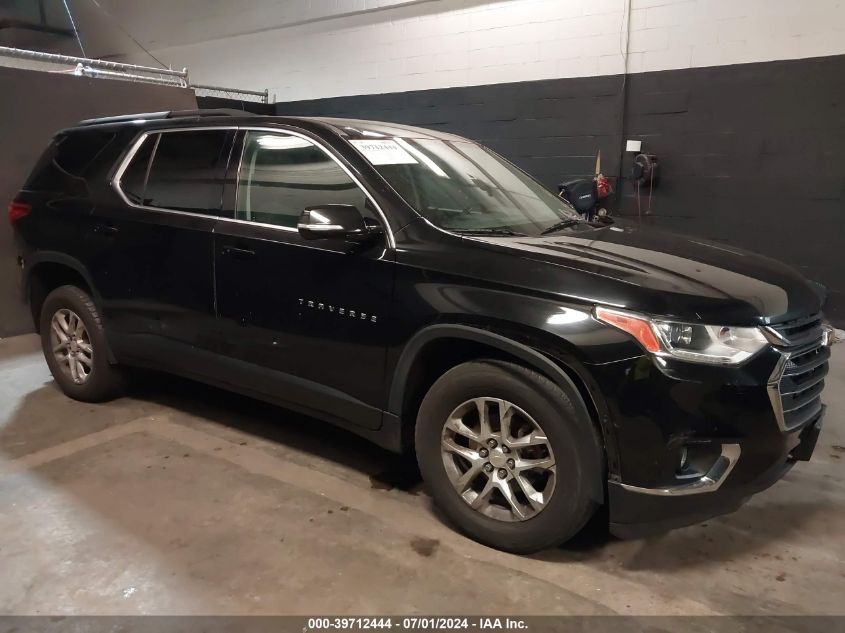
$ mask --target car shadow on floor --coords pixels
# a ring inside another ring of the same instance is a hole
[[[537,554],[534,558],[556,563],[577,562],[590,562],[601,566],[631,571],[669,572],[694,568],[718,566],[741,559],[772,559],[788,566],[797,563],[800,554],[790,552],[789,545],[805,526],[815,520],[818,514],[830,511],[830,506],[820,501],[767,502],[765,496],[755,499],[754,506],[744,506],[734,513],[711,519],[702,523],[635,540],[625,540],[614,537],[607,528],[607,515],[594,518],[580,534],[558,548]],[[785,552],[772,554],[769,549]]]
[[[422,490],[422,480],[413,455],[399,455],[381,448],[348,430],[333,425],[327,422],[253,398],[180,377],[152,372],[143,372],[136,376],[128,393],[131,397],[151,402],[222,425],[249,435],[298,451],[305,452],[366,474],[373,488],[387,490],[394,489],[415,494]]]
[[[368,476],[373,489],[396,490],[415,495],[422,493],[422,482],[413,456],[396,455],[331,424],[244,396],[182,378],[156,373],[144,373],[134,381],[126,399],[102,406],[73,402],[68,404],[70,408],[99,411],[107,419],[111,411],[126,413],[127,403],[157,405],[290,449],[352,469]],[[585,562],[631,570],[671,571],[680,567],[708,566],[731,560],[738,556],[768,556],[765,550],[768,543],[782,541],[798,531],[818,513],[829,508],[810,498],[799,503],[765,503],[743,508],[732,515],[656,537],[634,541],[620,541],[608,533],[606,512],[603,508],[576,537],[560,547],[531,556],[536,559],[554,563]],[[24,396],[14,416],[0,430],[0,445],[13,434],[21,435],[20,423],[28,425],[26,432],[33,433],[32,424],[64,400],[52,381]],[[440,522],[455,529],[426,496],[424,504]],[[83,430],[90,433],[100,428]]]
[[[805,525],[813,521],[819,513],[829,512],[830,507],[814,501],[774,502],[768,503],[763,496],[752,506],[747,506],[730,515],[714,519],[699,525],[642,540],[642,545],[622,562],[626,569],[668,572],[693,567],[717,565],[740,559],[770,559],[786,568],[792,568],[800,559],[801,553],[790,549],[789,544],[794,543]],[[766,551],[775,546],[775,554]]]

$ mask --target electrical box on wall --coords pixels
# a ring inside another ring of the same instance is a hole
[[[642,153],[635,156],[631,172],[631,180],[639,184],[646,184],[652,187],[657,185],[659,181],[659,166],[658,157],[653,154]]]

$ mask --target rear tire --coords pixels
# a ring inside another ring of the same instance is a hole
[[[462,531],[475,540],[495,548],[516,553],[532,553],[565,542],[581,530],[602,502],[603,453],[598,435],[577,390],[568,392],[538,373],[513,363],[488,360],[464,363],[448,371],[435,382],[420,405],[416,427],[416,450],[420,471],[435,502]]]
[[[99,313],[93,300],[86,292],[75,286],[65,285],[55,289],[45,298],[40,315],[40,333],[44,355],[55,381],[66,395],[74,399],[87,402],[100,402],[114,398],[124,390],[125,382],[123,371],[108,361],[108,349]]]

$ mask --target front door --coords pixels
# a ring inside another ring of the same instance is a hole
[[[109,339],[118,357],[154,361],[163,368],[190,372],[203,364],[196,359],[199,352],[212,353],[217,344],[213,278],[213,230],[221,205],[224,175],[235,131],[221,129],[150,132],[138,139],[131,155],[116,175],[115,203],[98,206],[93,213],[90,256],[87,265],[101,298]]]
[[[383,403],[383,381],[387,342],[385,333],[391,302],[395,257],[385,238],[364,248],[335,239],[304,241],[295,228],[300,214],[305,207],[329,204],[354,204],[370,222],[381,222],[368,195],[360,188],[334,156],[304,135],[255,130],[243,132],[234,219],[221,219],[215,231],[215,267],[218,315],[221,323],[222,351],[234,363],[241,388],[261,393],[303,409],[316,411],[369,428],[379,428]]]

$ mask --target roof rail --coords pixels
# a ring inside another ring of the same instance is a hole
[[[214,109],[180,110],[169,112],[166,118],[201,117],[224,116],[261,116],[242,110],[227,108],[217,108]]]
[[[202,117],[229,116],[261,116],[241,110],[231,109],[198,109],[196,110],[177,110],[130,114],[86,119],[79,122],[73,127],[82,127],[102,124],[126,122],[136,120],[142,121],[179,118]]]
[[[146,120],[163,119],[168,117],[170,111],[160,111],[162,112],[142,113],[130,114],[86,119],[77,123],[74,127],[80,127],[92,125],[111,123],[116,123],[134,120]]]

